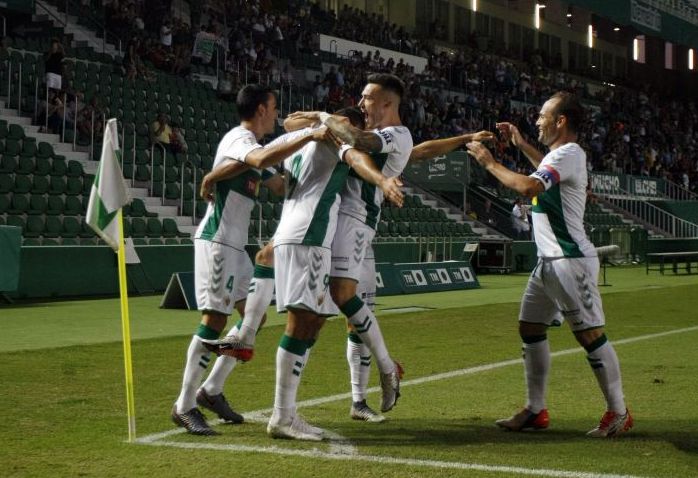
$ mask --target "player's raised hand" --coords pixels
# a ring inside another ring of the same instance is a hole
[[[516,126],[511,123],[507,122],[502,122],[500,123],[496,123],[496,128],[502,135],[505,141],[507,142],[511,141],[514,146],[522,146],[525,142],[519,130]]]
[[[297,111],[288,115],[286,118],[295,120],[300,119],[310,120],[315,122],[320,120],[320,114],[323,112],[315,111]]]
[[[481,165],[486,168],[492,163],[496,162],[489,150],[480,142],[470,142],[466,144],[468,154],[475,158],[477,162]]]
[[[471,141],[483,142],[487,142],[491,141],[495,139],[495,134],[491,132],[486,130],[482,130],[477,132],[473,134],[472,135]]]
[[[328,128],[323,126],[312,131],[311,134],[313,141],[332,141],[330,137],[329,129]]]
[[[386,199],[390,202],[397,207],[402,207],[404,202],[404,195],[401,189],[403,185],[402,181],[397,177],[392,177],[390,178],[386,178],[381,182],[379,186],[383,192]]]

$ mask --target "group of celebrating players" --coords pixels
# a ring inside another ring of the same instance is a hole
[[[409,161],[429,159],[462,147],[505,185],[533,199],[533,224],[539,258],[523,298],[519,320],[528,395],[526,406],[512,417],[495,422],[505,429],[548,428],[549,418],[545,403],[550,354],[546,331],[552,323],[566,320],[583,348],[608,404],[600,424],[587,434],[597,437],[613,436],[631,428],[634,422],[624,403],[618,359],[604,332],[604,316],[596,281],[599,264],[594,247],[585,236],[582,221],[586,196],[586,155],[576,142],[576,133],[584,112],[575,96],[560,91],[543,105],[538,121],[539,140],[551,150],[546,156],[525,141],[514,124],[497,123],[502,138],[520,149],[537,169],[530,177],[514,173],[497,163],[483,143],[496,139],[488,130],[414,145],[409,130],[400,123],[399,106],[405,89],[400,79],[390,74],[369,75],[358,108],[346,108],[331,114],[320,112],[296,112],[283,122],[287,132],[264,147],[258,142],[273,131],[278,114],[275,95],[269,88],[254,84],[241,88],[236,101],[241,124],[227,133],[218,146],[212,170],[202,181],[201,194],[210,204],[195,236],[195,282],[197,302],[203,318],[188,348],[181,392],[172,409],[172,420],[192,434],[215,435],[198,407],[210,410],[226,422],[242,423],[244,418],[233,410],[223,394],[224,383],[238,362],[253,359],[255,340],[275,291],[277,310],[287,312],[287,324],[277,350],[274,408],[266,429],[271,437],[316,441],[324,439],[324,430],[306,422],[296,411],[296,394],[311,350],[327,317],[344,314],[348,325],[347,351],[352,391],[351,419],[380,423],[399,399],[403,366],[391,357],[374,313],[375,263],[371,246],[384,199],[399,207],[403,201],[399,176]],[[272,240],[257,253],[254,268],[245,250],[250,217],[260,184],[285,197],[281,218]],[[379,414],[366,403],[371,360],[378,365],[382,393]],[[224,336],[219,338],[234,307],[243,318]],[[205,382],[201,382],[213,351],[218,356]],[[272,166],[282,163],[284,172],[281,176]]]

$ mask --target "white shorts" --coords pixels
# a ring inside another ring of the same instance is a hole
[[[197,238],[194,242],[195,254],[195,285],[198,310],[212,311],[228,315],[232,313],[235,303],[246,298],[250,281],[253,273],[253,266],[246,252],[218,243]]]
[[[329,291],[329,276],[331,257],[331,250],[322,247],[291,244],[283,244],[274,246],[274,256],[275,278],[277,311],[282,312],[290,308],[307,310],[315,313],[320,316],[331,316],[339,314],[339,310],[332,300]]]
[[[375,259],[372,246],[369,244],[366,256],[362,262],[359,280],[357,288],[357,296],[360,297],[371,311],[375,311],[376,282]]]
[[[347,215],[340,214],[338,220],[336,232],[332,245],[332,252],[331,277],[348,278],[359,282],[362,275],[362,264],[375,234],[375,230],[369,227],[359,220]]]
[[[599,262],[597,257],[584,257],[582,258],[569,258],[550,260],[539,260],[530,277],[522,299],[519,321],[551,325],[562,317],[567,321],[574,332],[605,326],[605,318],[597,282]]]
[[[46,73],[46,81],[48,88],[60,90],[62,85],[62,76],[54,73]]]

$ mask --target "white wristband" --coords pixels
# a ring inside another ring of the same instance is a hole
[[[331,117],[331,115],[325,112],[321,112],[319,115],[320,122],[323,124],[325,124],[327,120]]]
[[[352,146],[348,144],[345,144],[341,145],[338,151],[339,160],[344,161],[344,156],[348,150],[353,149],[353,146]]]

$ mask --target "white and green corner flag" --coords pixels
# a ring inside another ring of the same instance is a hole
[[[118,210],[131,201],[129,190],[125,183],[119,163],[121,155],[118,139],[117,120],[113,118],[108,120],[104,134],[100,164],[91,191],[87,212],[86,222],[96,233],[103,240],[117,252],[120,241],[117,219]]]

